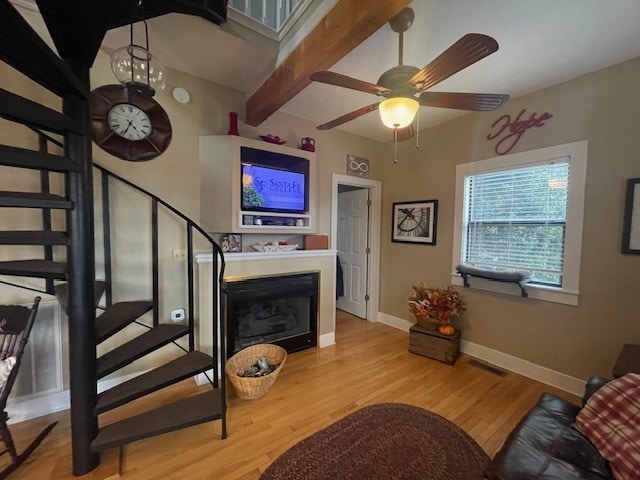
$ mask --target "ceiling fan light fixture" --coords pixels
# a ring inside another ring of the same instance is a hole
[[[419,108],[419,102],[413,98],[407,97],[394,97],[385,100],[379,104],[379,109],[381,120],[386,127],[395,129],[398,128],[404,128],[411,124]]]

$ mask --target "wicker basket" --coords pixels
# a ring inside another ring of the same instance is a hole
[[[437,320],[430,317],[416,314],[414,314],[418,324],[424,328],[430,330],[437,330],[441,323]]]
[[[248,347],[238,352],[228,359],[225,366],[225,371],[231,382],[239,398],[244,399],[256,399],[261,397],[267,393],[275,382],[287,358],[287,352],[282,348],[276,345],[268,344],[257,344]],[[237,372],[243,371],[256,363],[259,358],[263,356],[267,358],[269,365],[280,364],[275,370],[267,375],[259,377],[240,377]]]

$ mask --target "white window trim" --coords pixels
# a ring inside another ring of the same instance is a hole
[[[571,305],[578,305],[579,291],[579,284],[586,175],[588,142],[585,140],[572,143],[496,157],[480,161],[457,165],[456,170],[455,209],[451,284],[463,286],[463,279],[454,268],[462,262],[462,233],[464,214],[464,189],[465,177],[485,173],[507,169],[546,163],[551,159],[568,157],[570,166],[565,236],[563,288],[531,284],[526,287],[529,298]],[[471,288],[496,292],[518,296],[522,295],[518,285],[498,282],[471,277],[469,281]]]

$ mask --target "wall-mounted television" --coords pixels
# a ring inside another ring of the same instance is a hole
[[[282,213],[303,214],[309,211],[309,159],[246,147],[241,147],[241,210],[246,211]]]

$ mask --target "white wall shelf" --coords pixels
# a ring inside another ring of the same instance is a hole
[[[316,176],[315,153],[232,135],[200,136],[200,156],[201,178],[200,201],[201,223],[208,232],[227,233],[292,233],[308,234],[314,232],[315,226],[316,192]],[[304,213],[280,213],[249,211],[242,211],[240,206],[241,192],[241,152],[242,146],[309,160],[308,197],[308,211]]]

